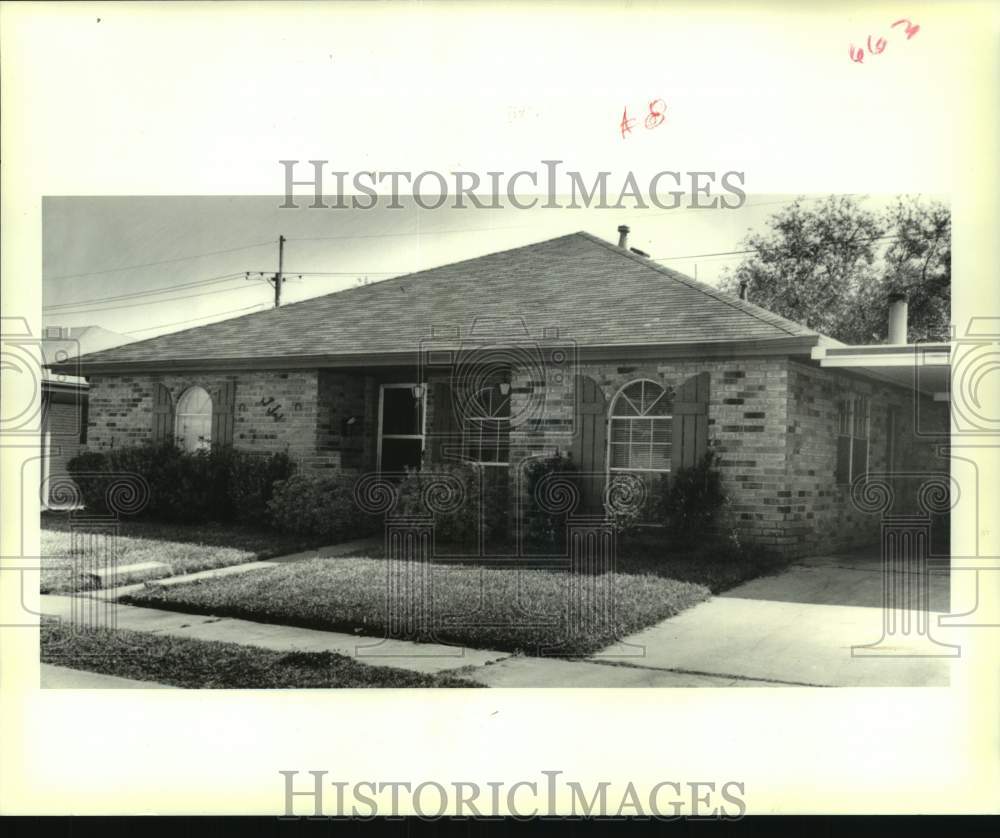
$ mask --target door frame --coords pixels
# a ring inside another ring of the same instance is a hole
[[[377,437],[377,453],[376,468],[377,472],[382,472],[382,446],[383,438],[421,440],[421,465],[426,446],[426,428],[427,414],[426,409],[427,385],[417,382],[409,383],[381,383],[379,391],[378,420],[376,429]],[[419,397],[421,413],[421,433],[414,435],[405,435],[395,434],[383,435],[383,420],[384,394],[386,389],[412,389],[416,387],[421,387],[421,393]]]

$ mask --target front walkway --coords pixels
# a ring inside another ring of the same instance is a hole
[[[775,576],[753,580],[638,633],[585,660],[529,657],[494,651],[369,637],[114,604],[115,627],[255,646],[281,651],[336,652],[370,664],[396,667],[422,673],[449,671],[494,687],[627,687],[948,686],[950,657],[919,657],[936,648],[911,635],[893,638],[878,656],[860,656],[857,648],[882,638],[882,571],[878,556],[821,557],[806,560]],[[931,576],[931,633],[938,613],[948,612],[948,576]],[[43,614],[71,619],[72,596],[41,596]],[[903,575],[911,585],[916,577]]]

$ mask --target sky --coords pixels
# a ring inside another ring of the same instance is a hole
[[[278,265],[278,236],[285,235],[283,304],[354,287],[360,278],[375,281],[583,230],[615,243],[619,224],[630,226],[629,246],[640,248],[660,263],[715,286],[723,269],[738,266],[742,255],[706,255],[738,250],[748,230],[764,230],[770,217],[797,198],[793,195],[750,195],[739,209],[608,210],[586,209],[418,209],[311,209],[307,198],[299,198],[300,209],[279,209],[280,196],[198,197],[45,197],[43,204],[43,325],[48,326],[101,326],[135,341],[232,317],[273,306],[274,289],[259,273],[273,274]],[[865,206],[875,210],[892,201],[892,197],[865,197]]]

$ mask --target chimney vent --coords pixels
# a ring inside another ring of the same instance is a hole
[[[631,229],[626,225],[621,225],[617,228],[619,235],[618,247],[625,249],[628,245],[628,235]]]
[[[890,294],[888,298],[889,306],[888,339],[888,345],[906,345],[908,341],[908,301],[905,293],[895,292]]]
[[[746,279],[742,279],[739,284],[739,298],[742,300],[748,300],[748,289],[749,283]]]

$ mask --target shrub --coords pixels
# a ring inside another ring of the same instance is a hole
[[[198,522],[208,520],[225,520],[229,517],[224,488],[219,486],[218,470],[214,469],[209,454],[201,452],[188,454],[177,449],[173,444],[164,443],[111,450],[107,456],[110,471],[134,472],[144,477],[149,486],[149,504],[143,512],[150,517],[169,522]]]
[[[108,512],[106,493],[114,473],[137,474],[145,480],[149,494],[148,503],[133,514],[170,522],[230,521],[234,519],[250,523],[261,522],[274,480],[289,476],[294,466],[285,454],[260,455],[223,448],[191,453],[181,451],[170,442],[115,449],[105,453],[87,452],[72,459],[67,466],[80,488],[85,504],[90,511]]]
[[[333,543],[371,535],[380,530],[382,517],[365,513],[356,503],[354,489],[356,478],[353,474],[328,474],[297,473],[274,484],[271,499],[266,503],[269,522],[280,531],[297,535],[322,537]]]
[[[104,454],[86,451],[70,459],[67,464],[67,469],[80,491],[81,499],[87,509],[95,511],[106,511],[105,494],[108,484],[108,479],[97,476],[108,471],[107,459]]]
[[[485,535],[487,542],[501,542],[506,541],[508,537],[510,516],[510,493],[509,470],[505,468],[482,468],[483,485],[482,500],[486,530]]]
[[[657,523],[656,500],[659,491],[658,484],[653,484],[648,475],[626,472],[617,472],[609,475],[605,509],[609,522],[616,533],[623,538],[631,539],[639,536],[649,523]]]
[[[561,454],[556,454],[546,458],[530,460],[524,468],[525,490],[521,502],[521,517],[525,544],[536,549],[547,550],[561,550],[564,544],[566,517],[574,511],[579,499],[579,488],[576,478],[576,466],[569,458]]]
[[[507,469],[498,469],[467,463],[463,464],[438,464],[425,471],[411,471],[398,486],[398,502],[393,513],[399,515],[433,515],[435,523],[435,539],[440,542],[471,546],[477,544],[481,522],[484,529],[484,537],[487,542],[496,541],[505,537],[507,525],[508,502]]]
[[[228,495],[231,501],[235,520],[245,523],[261,522],[266,519],[268,504],[273,495],[274,485],[291,477],[295,470],[295,464],[286,453],[278,453],[266,456],[233,450],[228,463]]]
[[[716,536],[718,515],[727,499],[722,487],[721,475],[716,466],[716,454],[710,450],[696,465],[682,468],[672,475],[666,475],[661,481],[654,503],[659,517],[665,523],[668,535],[672,543],[681,548],[688,547],[703,539]]]

